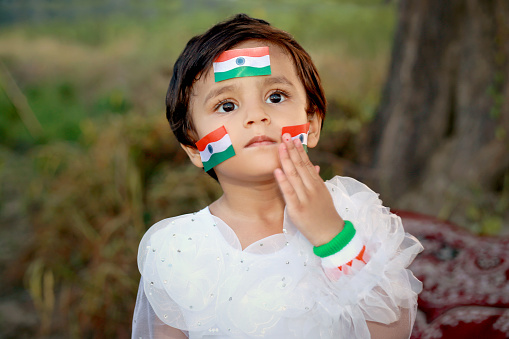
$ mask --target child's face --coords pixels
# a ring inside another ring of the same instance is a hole
[[[278,146],[281,142],[281,127],[304,124],[310,121],[306,112],[307,98],[305,90],[297,75],[293,61],[278,47],[270,44],[269,49],[271,68],[271,75],[234,78],[219,82],[214,82],[214,73],[212,68],[205,72],[193,86],[190,107],[190,113],[199,140],[211,132],[224,125],[231,139],[236,155],[214,168],[220,182],[227,178],[242,180],[265,180],[273,178],[273,171],[280,166],[278,154]],[[308,139],[308,147],[314,147],[318,140],[320,130],[320,122],[316,115],[311,120],[310,131]],[[250,40],[233,47],[237,49],[267,46],[267,42]],[[200,157],[196,150],[184,146],[195,166],[202,167]]]

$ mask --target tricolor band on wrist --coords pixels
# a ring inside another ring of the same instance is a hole
[[[354,259],[360,260],[365,263],[364,258],[365,247],[360,237],[357,233],[353,225],[350,221],[345,220],[345,225],[343,230],[334,238],[328,243],[314,248],[313,250],[316,255],[322,258],[322,266],[325,268],[338,268],[342,271],[342,266],[346,264],[351,266]]]

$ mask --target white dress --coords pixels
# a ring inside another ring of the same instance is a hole
[[[366,247],[364,258],[366,263],[355,261],[343,271],[324,269],[321,259],[313,254],[312,246],[285,215],[283,233],[273,235],[255,242],[243,250],[235,232],[220,219],[212,215],[207,208],[195,213],[162,220],[150,228],[141,240],[138,256],[138,265],[142,276],[133,321],[133,338],[163,338],[167,325],[181,330],[190,338],[370,338],[366,320],[387,324],[398,321],[403,308],[409,311],[409,329],[413,326],[418,294],[423,286],[407,268],[423,247],[414,237],[404,232],[400,218],[382,206],[377,194],[361,183],[351,178],[336,177],[326,182],[337,210],[341,217],[352,222]]]

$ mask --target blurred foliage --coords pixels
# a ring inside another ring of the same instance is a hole
[[[19,215],[28,215],[31,227],[26,246],[11,267],[16,272],[22,272],[40,318],[39,336],[62,334],[66,337],[77,338],[128,337],[139,277],[136,261],[137,246],[147,227],[160,219],[201,209],[220,195],[219,185],[192,166],[174,139],[164,117],[164,99],[173,63],[189,38],[234,13],[243,12],[266,19],[276,26],[291,32],[313,57],[321,74],[330,105],[322,139],[321,151],[354,158],[351,139],[372,116],[385,77],[395,16],[394,6],[373,0],[357,1],[265,0],[254,3],[229,0],[203,1],[56,1],[28,2],[34,6],[25,14],[23,5],[14,1],[0,1],[0,62],[3,67],[0,76],[0,184],[1,190],[0,219],[8,212],[10,200],[19,202],[13,211]],[[334,172],[328,168],[323,168],[324,173]]]
[[[475,233],[490,236],[495,236],[501,233],[503,229],[504,217],[509,209],[509,172],[503,178],[499,184],[498,190],[500,194],[496,196],[487,194],[481,187],[472,188],[470,193],[474,196],[474,200],[467,209],[466,215],[470,222],[467,225],[469,229]]]
[[[451,183],[444,193],[447,197],[446,202],[438,213],[437,217],[443,220],[451,220],[451,216],[455,210],[462,210],[461,221],[457,224],[473,233],[484,236],[498,236],[504,233],[507,237],[507,229],[504,229],[504,225],[507,225],[507,211],[509,211],[509,174],[505,174],[497,184],[496,193],[487,192],[485,188],[476,183],[471,183],[463,187],[455,183]]]
[[[161,110],[171,66],[189,38],[203,31],[216,22],[238,12],[243,12],[266,19],[276,26],[291,32],[312,55],[321,74],[328,99],[336,106],[352,112],[348,116],[339,111],[332,111],[325,132],[351,131],[355,133],[363,123],[370,120],[379,97],[389,58],[389,50],[394,21],[394,7],[381,4],[377,1],[364,1],[364,6],[351,1],[330,1],[317,3],[310,1],[261,1],[254,3],[235,1],[195,1],[152,1],[144,5],[129,1],[119,1],[133,11],[138,10],[143,14],[129,16],[126,11],[104,18],[88,15],[72,22],[66,17],[28,24],[5,26],[0,32],[0,59],[12,74],[44,129],[43,142],[58,139],[76,141],[79,137],[78,123],[85,118],[99,117],[112,113],[123,113],[130,109],[142,114],[151,114]],[[33,141],[16,116],[16,109],[4,90],[0,90],[0,111],[10,118],[0,120],[0,142],[13,147],[21,147]],[[97,2],[88,2],[85,12]],[[149,4],[156,6],[150,13]],[[50,1],[54,5],[63,1]]]
[[[99,128],[89,121],[82,125],[84,138],[90,146],[87,150],[65,143],[54,143],[42,146],[33,153],[33,162],[39,173],[30,186],[31,213],[34,230],[33,244],[29,250],[30,263],[27,271],[26,280],[42,319],[42,331],[49,331],[52,326],[70,332],[71,337],[127,337],[139,278],[136,261],[137,245],[148,224],[168,216],[196,210],[218,196],[218,184],[188,166],[185,156],[178,152],[180,146],[171,139],[165,122],[154,118],[145,118],[135,114],[107,119],[104,128]]]

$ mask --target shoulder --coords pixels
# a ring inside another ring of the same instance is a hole
[[[161,234],[170,229],[178,226],[175,225],[180,225],[190,223],[193,217],[197,213],[191,213],[168,218],[159,221],[154,224],[147,230],[142,239],[140,243],[140,250],[142,244],[148,241],[156,234]]]
[[[210,213],[208,212],[208,208],[205,208],[200,211],[181,215],[164,219],[159,221],[154,224],[147,230],[142,239],[142,242],[148,238],[152,237],[155,233],[160,234],[164,232],[164,231],[181,229],[185,224],[188,229],[196,228],[205,223],[210,223],[211,217]]]
[[[198,212],[186,214],[164,219],[152,225],[145,233],[140,242],[138,250],[138,263],[141,273],[143,264],[150,256],[148,252],[155,252],[158,248],[160,249],[177,246],[186,239],[192,238],[196,239],[202,237],[206,233],[204,230],[213,226],[213,220],[207,210],[207,208]]]

